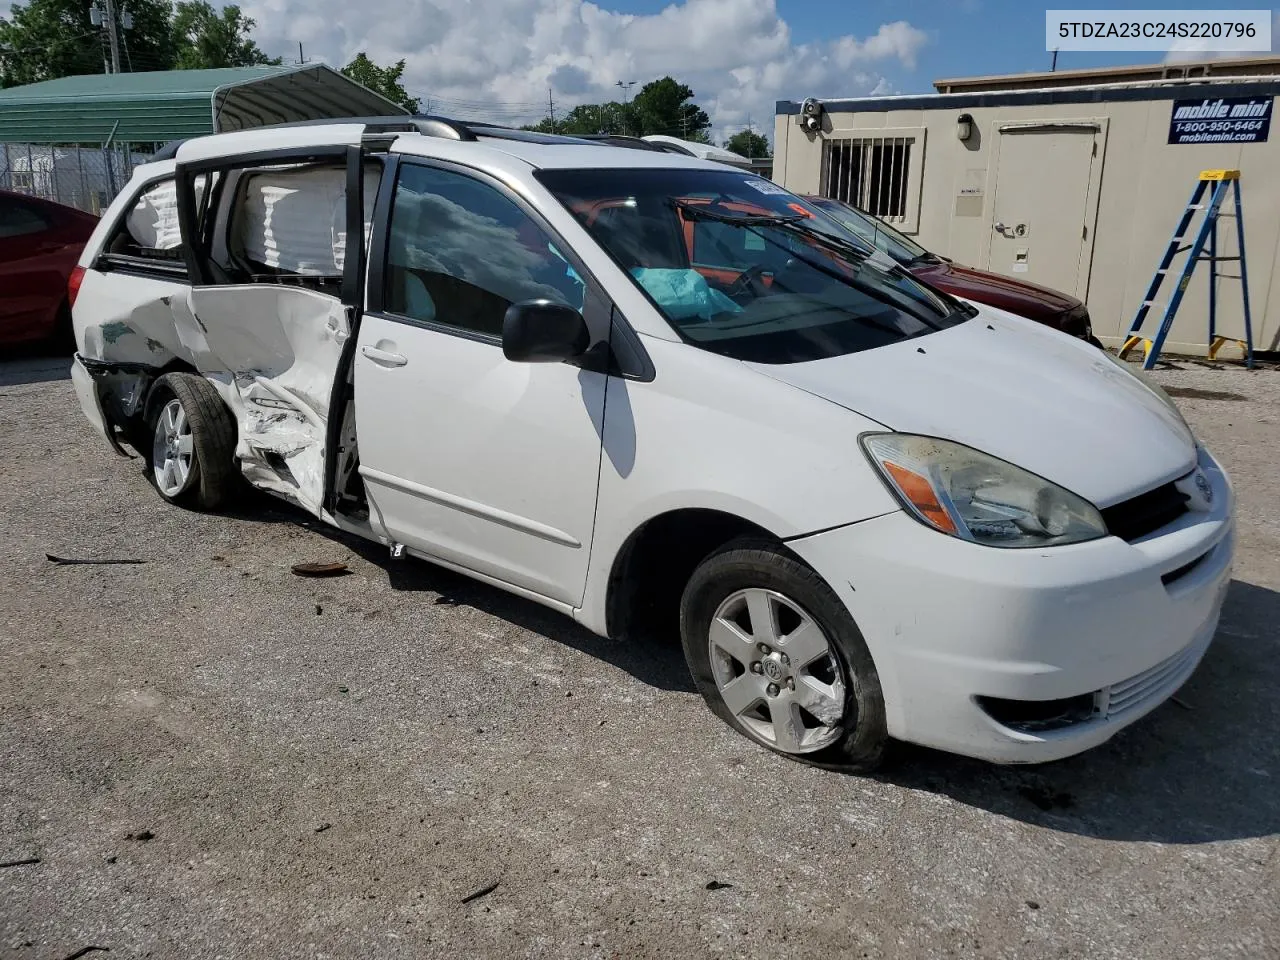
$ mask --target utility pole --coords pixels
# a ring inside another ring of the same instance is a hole
[[[118,28],[118,18],[114,0],[105,0],[106,14],[106,25],[109,40],[112,70],[114,74],[120,73],[120,54]]]
[[[120,73],[119,22],[114,0],[104,0],[105,10],[92,2],[89,9],[90,22],[92,26],[101,27],[107,32],[110,56],[109,62],[104,54],[104,73]],[[125,28],[131,26],[131,16],[125,13]]]
[[[627,135],[627,121],[629,117],[629,93],[631,88],[635,85],[636,81],[625,81],[618,80],[615,85],[623,89],[624,95],[624,110],[623,119],[624,125],[623,134]]]
[[[552,88],[549,86],[548,91],[549,117],[550,117],[551,133],[556,134],[554,108],[554,103],[552,97]]]
[[[1052,52],[1051,72],[1056,72],[1056,67],[1058,55],[1059,50],[1055,48]]]
[[[299,42],[299,61],[300,65],[304,65],[307,61],[304,55],[303,44],[302,42]]]

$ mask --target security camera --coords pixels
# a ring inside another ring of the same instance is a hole
[[[800,123],[805,130],[811,132],[816,132],[821,129],[822,123],[823,105],[818,99],[810,97],[804,100],[801,107]]]

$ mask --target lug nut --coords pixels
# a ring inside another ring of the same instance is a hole
[[[781,653],[780,656],[781,663],[785,666],[789,666],[790,662],[789,658],[785,653]]]
[[[795,681],[793,677],[788,677],[786,681],[786,685],[789,690],[794,691],[795,689]]]
[[[760,674],[763,672],[762,664],[758,661],[751,663],[750,668],[753,673]]]
[[[768,655],[771,651],[769,646],[765,643],[761,643],[757,645],[759,650],[762,654]]]
[[[767,688],[767,692],[770,697],[779,695],[780,689],[776,683],[770,683]]]

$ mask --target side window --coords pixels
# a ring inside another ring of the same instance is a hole
[[[2,198],[0,202],[0,239],[24,236],[40,232],[50,228],[51,224],[37,209],[23,202]]]
[[[345,165],[311,165],[244,169],[236,177],[227,226],[214,250],[215,263],[226,274],[226,283],[258,282],[298,284],[336,295],[340,290],[347,250],[346,173]],[[363,194],[366,241],[381,171],[372,167],[366,170]]]
[[[186,274],[178,220],[176,187],[173,179],[169,177],[145,188],[116,225],[104,249],[104,267],[117,266],[144,269],[153,268],[163,271],[166,275],[178,272]],[[204,187],[201,180],[197,185],[197,196]]]
[[[585,289],[582,280],[546,232],[499,190],[464,174],[406,163],[402,168],[396,188],[386,263],[386,304],[389,311],[409,317],[500,337],[504,313],[512,303],[532,299],[551,299],[582,309]]]

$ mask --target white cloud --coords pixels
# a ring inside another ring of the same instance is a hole
[[[882,24],[867,36],[846,35],[798,45],[772,0],[683,0],[650,15],[618,13],[586,0],[361,0],[244,0],[242,10],[258,22],[254,37],[267,52],[289,55],[301,40],[308,55],[340,65],[362,50],[380,64],[406,59],[405,85],[413,94],[430,96],[433,111],[512,122],[535,120],[544,115],[548,86],[553,87],[558,112],[576,104],[620,97],[616,80],[645,82],[669,74],[690,85],[722,136],[750,122],[770,134],[776,98],[858,95],[887,84],[880,70],[899,65],[914,68],[929,36],[905,21]]]

